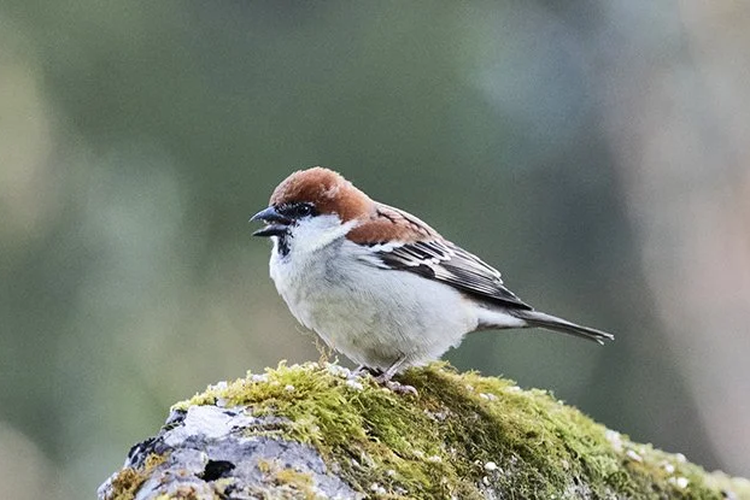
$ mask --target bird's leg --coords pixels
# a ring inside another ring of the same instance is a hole
[[[406,360],[406,356],[402,355],[384,372],[375,378],[377,382],[384,385],[394,392],[402,394],[408,394],[417,395],[417,390],[412,386],[402,384],[396,381],[392,380],[393,376],[398,372]]]
[[[380,383],[385,383],[389,382],[392,378],[399,370],[405,361],[407,356],[402,355],[388,368],[375,379]]]

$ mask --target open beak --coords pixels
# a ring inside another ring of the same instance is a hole
[[[279,236],[286,233],[290,224],[292,223],[292,220],[284,216],[277,211],[275,207],[271,206],[252,216],[249,221],[252,222],[257,220],[261,220],[267,224],[264,228],[254,232],[252,236],[266,237],[275,236]]]

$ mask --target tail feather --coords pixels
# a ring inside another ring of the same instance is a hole
[[[537,327],[568,334],[594,341],[600,344],[604,344],[605,340],[614,340],[614,336],[609,333],[596,329],[579,325],[568,321],[558,317],[534,310],[515,310],[511,313],[520,319],[524,320],[528,326]]]

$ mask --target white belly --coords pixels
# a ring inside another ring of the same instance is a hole
[[[313,330],[330,346],[359,364],[384,370],[402,358],[404,367],[422,364],[438,358],[451,347],[457,345],[466,333],[477,328],[478,316],[459,292],[447,285],[429,280],[410,272],[376,269],[354,258],[342,258],[340,252],[342,245],[353,245],[345,240],[330,245],[318,253],[314,260],[298,255],[290,255],[288,259],[282,259],[274,252],[270,262],[271,275],[279,292],[296,318],[306,327]]]

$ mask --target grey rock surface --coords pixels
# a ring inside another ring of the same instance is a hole
[[[357,499],[363,497],[330,471],[317,452],[310,446],[273,437],[271,432],[266,436],[249,435],[251,429],[256,435],[259,428],[272,429],[280,424],[278,417],[258,417],[247,414],[247,408],[223,408],[215,406],[190,406],[187,411],[174,411],[157,435],[133,446],[123,468],[143,469],[150,457],[165,457],[162,461],[152,468],[137,489],[134,498],[138,500],[154,499],[162,495],[212,500],[216,498],[248,499],[261,498],[314,498]],[[102,500],[116,499],[113,483],[119,476],[116,472],[99,488],[98,497]]]

